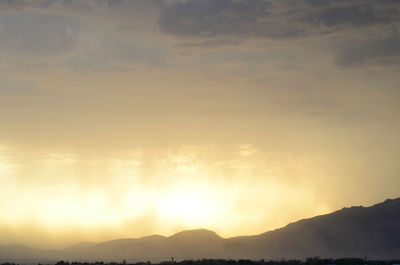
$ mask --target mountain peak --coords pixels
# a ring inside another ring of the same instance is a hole
[[[219,236],[213,231],[205,229],[194,229],[192,230],[187,230],[179,232],[169,237],[169,238],[174,239],[172,238],[179,239],[183,239],[192,238],[199,239],[203,239],[222,238]]]

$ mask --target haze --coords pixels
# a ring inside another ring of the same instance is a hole
[[[43,247],[59,247],[83,241],[97,241],[154,234],[170,235],[183,229],[208,228],[225,237],[261,233],[300,219],[330,212],[346,205],[370,205],[388,198],[399,197],[400,94],[400,4],[394,0],[335,0],[268,1],[260,0],[71,0],[0,0],[0,244],[24,244]]]

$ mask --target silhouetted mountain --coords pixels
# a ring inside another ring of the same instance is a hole
[[[357,207],[345,208],[327,215],[323,215],[289,224],[285,227],[258,235],[237,237],[225,239],[220,237],[215,233],[205,229],[184,231],[168,237],[158,235],[134,239],[121,239],[94,244],[90,243],[80,244],[59,250],[42,250],[32,249],[22,246],[6,246],[0,247],[0,261],[22,261],[89,260],[120,261],[125,258],[129,261],[148,260],[154,261],[161,260],[166,260],[172,257],[183,259],[217,258],[276,259],[284,258],[289,259],[303,259],[307,257],[318,256],[331,258],[348,257],[366,257],[381,259],[387,259],[400,257],[400,199],[389,200],[371,207]]]
[[[241,251],[240,255],[248,255],[254,258],[271,258],[275,259],[283,257],[288,258],[302,258],[314,256],[329,257],[335,258],[342,257],[368,257],[385,259],[395,257],[400,257],[400,199],[394,200],[386,200],[385,202],[366,208],[361,206],[342,209],[333,213],[299,221],[288,225],[286,227],[269,232],[253,237],[244,238],[236,240],[236,244],[235,248],[237,252]]]

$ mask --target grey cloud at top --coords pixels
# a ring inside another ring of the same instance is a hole
[[[23,10],[33,8],[44,9],[59,8],[63,8],[69,10],[76,10],[74,11],[83,10],[92,10],[98,8],[113,8],[121,6],[127,7],[128,6],[134,7],[141,4],[155,4],[160,3],[161,0],[0,0],[0,8],[4,10]]]
[[[0,0],[0,10],[38,10],[54,10],[67,12],[71,15],[82,14],[86,16],[90,14],[98,16],[107,14],[108,18],[125,16],[125,22],[138,22],[134,20],[143,13],[158,10],[158,26],[162,33],[182,37],[230,37],[276,39],[289,39],[325,34],[329,32],[337,31],[346,26],[347,30],[365,28],[370,26],[395,23],[400,23],[400,0],[383,0],[379,1],[371,0],[282,0],[278,1],[262,0],[112,0]]]
[[[356,66],[369,63],[391,64],[398,61],[399,48],[398,32],[400,28],[400,0],[384,0],[380,1],[368,0],[301,0],[297,1],[289,0],[272,1],[266,0],[167,0],[161,2],[158,22],[161,32],[181,38],[191,39],[191,41],[175,46],[181,48],[208,48],[208,43],[213,43],[212,40],[228,39],[243,42],[249,39],[287,41],[299,39],[327,46],[333,54],[336,65],[341,67]],[[198,40],[193,42],[193,38]]]
[[[278,39],[301,37],[326,33],[326,28],[336,28],[341,25],[349,27],[359,27],[399,21],[399,6],[397,1],[339,0],[309,0],[295,1],[287,0],[277,1],[255,0],[188,0],[184,1],[163,1],[161,7],[161,13],[158,21],[161,31],[165,33],[180,36],[202,37],[225,36],[252,37]],[[324,26],[323,30],[320,26]]]
[[[349,5],[331,7],[327,8],[315,13],[313,13],[307,17],[306,22],[313,24],[322,24],[326,26],[331,27],[342,25],[364,26],[374,24],[390,23],[398,14],[397,10],[387,8],[383,10],[377,10],[373,8],[373,6],[365,4],[356,4],[348,6]]]
[[[274,7],[274,3],[262,0],[243,0],[239,1],[235,0],[221,0],[217,1],[209,0],[190,0],[188,1],[181,1],[163,2],[158,23],[162,32],[174,35],[183,36],[208,37],[219,36],[267,37],[268,38],[287,38],[296,37],[303,34],[303,29],[292,24],[288,26],[289,17],[281,19],[277,18],[277,13],[281,11]]]
[[[146,28],[159,37],[157,27],[163,34],[176,37],[178,41],[170,47],[177,49],[211,49],[223,46],[237,46],[249,39],[286,41],[294,50],[299,51],[298,44],[289,40],[298,39],[330,47],[330,51],[335,55],[336,65],[341,66],[357,65],[373,61],[387,62],[387,58],[391,56],[397,57],[397,37],[400,26],[400,0],[281,0],[277,1],[269,0],[14,0],[0,0],[0,47],[3,52],[15,51],[41,55],[54,55],[74,50],[82,35],[81,23],[118,28],[133,28],[128,32],[123,34],[127,44],[120,45],[118,41],[102,46],[98,52],[91,50],[85,52],[87,59],[72,60],[75,64],[87,66],[90,58],[103,54],[102,58],[123,60],[140,61],[149,64],[160,63],[153,52],[146,53],[132,44],[139,38],[145,39],[141,34],[141,29]],[[93,32],[86,30],[87,38],[93,37]],[[113,31],[110,38],[115,39],[117,34]],[[162,53],[167,53],[160,43]],[[147,54],[144,57],[136,54]],[[144,50],[149,49],[147,43]]]

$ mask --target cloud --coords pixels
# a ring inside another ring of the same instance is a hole
[[[375,62],[376,63],[389,64],[400,63],[400,35],[396,35],[388,38],[382,38],[347,41],[336,46],[335,62],[337,65],[344,66],[356,66],[362,64]]]
[[[298,37],[304,33],[303,29],[294,25],[289,25],[285,20],[289,18],[280,19],[276,19],[274,6],[271,2],[262,0],[243,1],[229,0],[211,1],[213,0],[191,0],[187,1],[164,2],[161,8],[160,16],[158,21],[161,31],[165,33],[180,36],[210,37],[219,36],[256,37],[272,38],[276,39]]]
[[[337,0],[305,0],[293,2],[288,0],[277,1],[255,0],[223,0],[219,1],[205,0],[186,0],[184,1],[161,1],[158,23],[161,32],[169,35],[192,40],[179,43],[173,47],[180,49],[198,48],[205,49],[219,45],[229,45],[254,39],[268,42],[275,41],[288,44],[292,43],[293,51],[299,51],[294,40],[303,40],[314,45],[325,45],[331,48],[330,52],[334,54],[336,66],[360,65],[367,62],[378,61],[382,63],[390,63],[389,57],[397,54],[397,37],[390,37],[398,31],[400,8],[398,1],[390,0],[385,1]],[[353,41],[356,37],[359,41]]]
[[[13,51],[21,53],[40,55],[55,55],[68,52],[72,50],[76,44],[77,38],[80,32],[80,28],[81,24],[78,20],[59,15],[51,14],[46,14],[30,12],[26,12],[22,14],[16,13],[4,14],[0,16],[0,21],[1,25],[0,32],[0,46],[3,51]]]
[[[326,34],[326,29],[337,29],[339,25],[356,28],[383,24],[398,23],[400,8],[397,0],[374,1],[370,0],[302,0],[294,2],[289,0],[276,1],[260,0],[160,0],[91,0],[87,1],[79,0],[0,0],[0,7],[4,10],[46,10],[66,12],[70,14],[98,14],[116,18],[120,16],[128,18],[127,10],[132,21],[146,13],[159,13],[158,20],[158,26],[163,33],[183,37],[228,37],[278,39],[290,39],[315,35]]]
[[[385,23],[390,23],[398,14],[397,10],[390,9],[386,9],[380,10],[371,4],[359,3],[354,5],[337,6],[326,8],[314,13],[311,13],[306,20],[308,23],[317,25],[322,24],[328,27],[333,27],[342,25],[363,26]]]
[[[180,36],[210,37],[221,36],[254,37],[258,38],[281,39],[319,35],[325,31],[316,29],[321,25],[331,28],[343,25],[357,27],[398,21],[398,7],[391,5],[392,1],[379,3],[368,1],[321,1],[317,0],[299,1],[295,3],[286,0],[277,2],[273,2],[262,0],[240,0],[223,0],[219,1],[203,0],[189,0],[187,1],[175,1],[163,2],[159,22],[160,29],[165,33]]]
[[[334,26],[342,24],[358,24],[363,25],[380,22],[384,21],[385,17],[380,17],[375,14],[371,9],[362,10],[359,6],[348,6],[344,7],[338,7],[330,8],[316,14],[312,19],[312,23],[321,23],[327,26]]]
[[[20,69],[30,65],[45,64],[54,67],[66,67],[81,71],[109,72],[116,71],[128,71],[133,67],[144,65],[157,66],[163,65],[165,61],[164,56],[168,51],[168,47],[137,29],[145,23],[135,14],[153,6],[142,0],[134,1],[60,1],[0,1],[1,7],[5,8],[0,12],[0,55],[9,57],[6,66],[0,64],[0,68],[12,70]],[[137,18],[130,20],[123,18],[129,12]],[[144,12],[141,17],[148,16],[149,12]]]
[[[214,40],[209,40],[197,42],[181,42],[174,45],[174,48],[180,50],[186,50],[195,48],[210,49],[222,47],[231,46],[235,46],[241,43],[240,42],[239,40],[223,39],[216,39]]]
[[[299,44],[295,40],[305,41],[312,45],[330,47],[337,66],[358,65],[371,61],[390,62],[387,58],[391,54],[396,54],[396,48],[391,48],[385,52],[379,51],[378,44],[387,45],[400,23],[400,7],[397,0],[372,1],[368,0],[302,0],[298,1],[238,0],[94,0],[87,1],[78,0],[0,0],[0,48],[5,52],[14,52],[38,55],[57,55],[75,51],[67,62],[71,66],[81,68],[91,68],[100,64],[104,70],[128,69],[122,64],[137,63],[151,65],[159,64],[163,60],[159,55],[168,53],[168,47],[178,50],[198,49],[207,50],[228,46],[245,46],[247,41],[253,40],[291,45],[293,52],[301,52]],[[82,29],[82,24],[90,24],[101,29],[100,38],[109,38],[116,41],[101,44],[95,49],[85,50],[83,57],[78,54],[87,48],[82,43],[83,39],[97,38],[90,30]],[[154,49],[148,44],[136,46],[139,39],[143,42],[164,42]],[[169,43],[165,35],[176,37],[176,43]],[[363,46],[358,50],[352,51],[353,44]],[[117,28],[130,30],[118,32]],[[158,37],[146,39],[150,35]]]
[[[0,4],[1,10],[10,10],[21,11],[35,9],[50,10],[58,10],[62,9],[72,11],[93,11],[101,9],[124,7],[125,8],[139,7],[142,5],[160,3],[160,0],[0,0]]]
[[[9,9],[10,10],[23,10],[33,8],[47,9],[55,6],[59,6],[70,7],[78,9],[83,9],[106,4],[109,1],[103,0],[105,1],[97,1],[93,0],[89,1],[77,0],[0,0],[0,7]]]
[[[123,39],[111,34],[109,35],[101,31],[97,39],[92,36],[91,38],[81,40],[80,49],[74,54],[67,59],[67,63],[70,67],[79,71],[109,72],[114,71],[127,71],[131,70],[131,67],[143,66],[143,65],[155,67],[162,66],[166,63],[166,55],[168,54],[168,50],[160,44],[154,43],[138,38]]]

